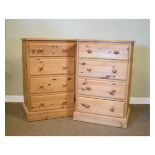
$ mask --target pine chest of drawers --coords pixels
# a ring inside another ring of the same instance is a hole
[[[131,74],[132,62],[132,57],[134,42],[132,41],[78,41],[77,49],[76,62],[76,102],[74,115],[72,119],[76,120],[95,123],[109,125],[126,128],[130,109],[129,107],[130,89]]]
[[[114,126],[126,128],[130,110],[129,106],[130,92],[130,87],[133,53],[134,41],[104,41],[82,40],[62,40],[40,39],[23,39],[23,73],[24,95],[24,107],[28,120],[31,121],[69,116],[73,116],[73,120],[76,120],[88,122]]]
[[[72,40],[61,40],[39,39],[23,39],[23,73],[24,95],[24,107],[27,117],[29,121],[41,120],[45,119],[63,117],[68,116],[72,116],[74,110],[75,92],[74,94],[75,86],[75,61],[76,41]]]

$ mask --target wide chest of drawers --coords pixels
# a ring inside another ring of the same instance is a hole
[[[132,62],[132,57],[134,42],[132,41],[127,42],[125,41],[78,41],[77,49],[76,62],[76,101],[75,110],[73,118],[75,120],[114,126],[126,128],[130,109],[129,107],[130,89],[131,74]]]
[[[52,118],[56,118],[68,116],[72,116],[74,110],[75,92],[74,94],[75,86],[75,60],[76,42],[73,40],[61,40],[39,39],[23,39],[22,43],[23,49],[23,73],[24,95],[24,107],[27,117],[28,121],[42,120]]]

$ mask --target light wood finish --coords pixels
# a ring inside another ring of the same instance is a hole
[[[74,91],[74,78],[73,74],[72,76],[67,75],[69,76],[60,76],[62,77],[54,76],[50,76],[46,77],[48,76],[40,77],[32,77],[30,80],[30,86],[31,84],[30,92],[33,93],[46,93],[55,92],[70,91]]]
[[[68,59],[64,58],[30,58],[30,74],[33,75],[42,75],[57,74],[61,75],[62,74],[73,74],[74,72],[74,58],[66,58]]]
[[[62,43],[54,42],[30,42],[29,44],[29,48],[30,56],[71,56],[73,57],[75,53],[74,50],[75,52],[75,42],[71,43],[72,42],[60,42]]]
[[[124,115],[124,102],[108,100],[98,99],[89,98],[85,97],[78,97],[77,99],[78,103],[76,108],[77,110],[77,111],[85,113],[90,113],[94,114],[103,115],[119,117],[123,117]]]
[[[62,41],[60,42],[67,42],[65,41],[70,42],[74,42],[72,41],[79,42],[97,42],[112,43],[132,43],[132,44],[136,41],[128,40],[104,40],[90,39],[73,39],[59,38],[22,38],[23,41],[38,41],[36,42],[41,41],[57,41],[55,42],[60,41],[58,42]]]
[[[79,46],[79,57],[90,58],[98,58],[103,59],[101,58],[108,59],[115,59],[124,60],[128,60],[129,56],[129,45],[127,44],[123,45],[125,44],[116,44],[100,43],[96,42],[92,43],[87,42],[89,43],[80,43]]]
[[[113,79],[126,80],[127,74],[128,64],[127,62],[115,61],[97,60],[99,61],[93,60],[95,59],[91,60],[80,59],[79,62],[79,76],[94,77],[100,78],[103,79]]]
[[[95,78],[95,80],[89,79],[78,79],[78,94],[88,95],[102,97],[108,98],[121,99],[125,99],[126,91],[126,84],[125,82],[115,81],[96,80]]]
[[[73,119],[76,120],[94,123],[109,125],[126,128],[130,109],[129,104],[131,80],[134,41],[122,40],[87,40],[67,39],[33,38],[23,38],[23,72],[24,106],[27,118],[30,121],[40,120],[70,116],[73,114],[74,108],[74,101],[76,100],[75,110]],[[76,87],[74,86],[76,82]]]
[[[23,39],[23,78],[24,100],[24,107],[28,120],[31,121],[47,119],[52,118],[57,118],[61,117],[70,116],[73,114],[74,106],[75,95],[74,91],[75,79],[74,73],[75,65],[74,66],[75,61],[74,57],[76,48],[76,42],[72,40],[46,40],[34,39],[36,40]]]
[[[38,111],[42,110],[55,109],[62,109],[70,107],[74,107],[74,94],[72,93],[61,93],[63,94],[58,93],[60,94],[40,95],[32,95],[31,98],[31,111]]]
[[[93,114],[86,113],[75,111],[74,114],[73,120],[75,120],[87,122],[101,124],[105,125],[118,127],[127,128],[128,119],[130,111],[130,109],[128,109],[127,115],[124,117],[120,118],[114,117],[110,117],[105,115],[101,115]]]
[[[129,112],[130,84],[131,86],[131,71],[132,67],[133,51],[134,41],[92,41],[86,40],[88,41],[79,40],[77,45],[76,66],[76,104],[73,119],[76,120],[94,123],[109,125],[126,128],[128,120]]]
[[[70,108],[58,109],[53,110],[37,111],[33,112],[29,111],[25,105],[24,103],[23,105],[27,120],[30,121],[46,120],[48,119],[57,118],[71,116],[73,115],[74,108]]]

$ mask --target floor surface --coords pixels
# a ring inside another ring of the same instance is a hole
[[[131,111],[129,119],[128,127],[127,129],[114,127],[95,124],[76,121],[72,121],[72,117],[61,118],[48,120],[41,121],[31,122],[26,121],[23,108],[21,103],[6,103],[6,107],[5,130],[5,135],[8,136],[149,136],[150,134],[150,106],[148,105],[136,104],[138,105],[131,105]]]

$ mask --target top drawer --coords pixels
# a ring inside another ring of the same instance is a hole
[[[90,43],[84,42],[86,43],[79,43],[79,57],[90,58],[98,58],[111,59],[124,60],[128,60],[129,58],[129,45],[127,44],[116,44],[100,43]]]
[[[75,43],[73,42],[30,42],[29,45],[29,55],[32,56],[74,56],[75,48]]]

